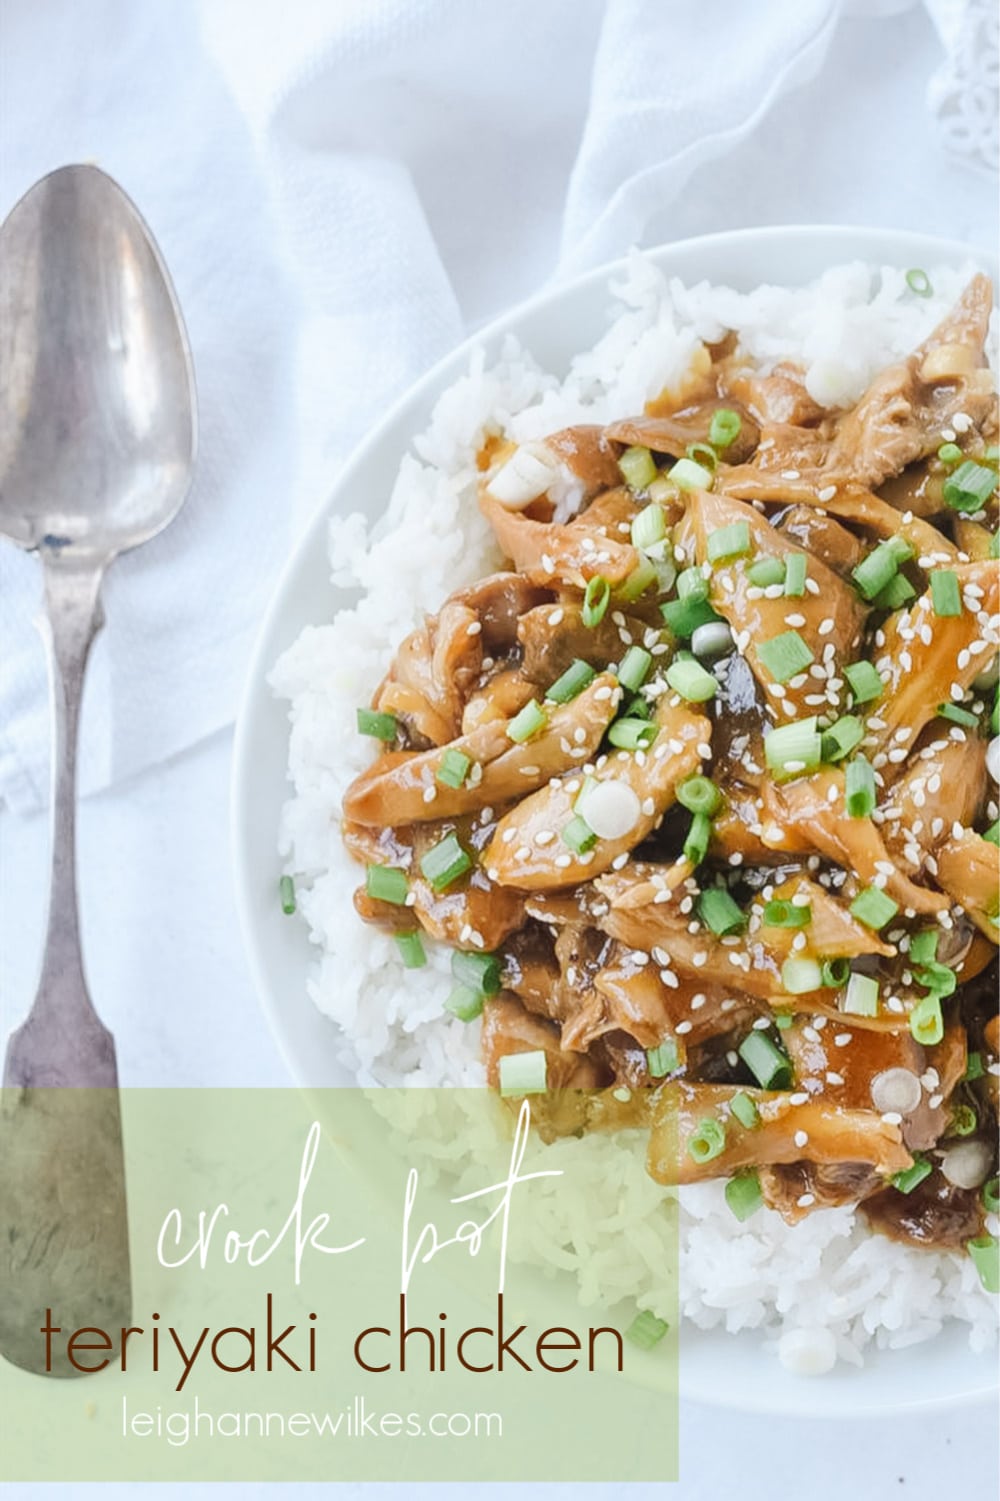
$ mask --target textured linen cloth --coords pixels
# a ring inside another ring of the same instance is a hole
[[[543,284],[648,243],[750,224],[811,221],[878,224],[934,231],[991,245],[996,232],[996,17],[986,0],[755,0],[343,0],[0,0],[0,212],[5,213],[38,176],[70,160],[94,160],[121,181],[151,225],[174,277],[192,339],[200,397],[202,453],[188,506],[167,533],[112,567],[104,592],[108,623],[94,649],[85,708],[81,780],[84,792],[106,787],[193,744],[233,719],[255,629],[297,529],[321,501],[337,465],[396,394],[479,323]],[[41,589],[37,561],[0,544],[0,800],[20,812],[45,802],[49,736],[43,654],[33,623]]]

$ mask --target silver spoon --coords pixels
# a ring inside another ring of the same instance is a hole
[[[130,1323],[131,1294],[120,1110],[114,1041],[89,999],[81,958],[75,876],[75,760],[80,699],[89,648],[103,620],[99,596],[104,569],[120,553],[151,538],[174,518],[189,490],[196,447],[195,389],[190,351],[175,295],[151,234],[131,202],[113,180],[93,166],[59,168],[33,186],[0,227],[0,534],[41,558],[53,726],[51,903],[40,978],[29,1017],[8,1039],[0,1116],[0,1354],[23,1368],[65,1376],[79,1373],[65,1351],[67,1334],[86,1325],[112,1330]],[[48,1308],[63,1334],[46,1342],[40,1330]]]

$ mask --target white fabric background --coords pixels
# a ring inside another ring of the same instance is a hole
[[[283,1084],[286,1076],[251,995],[234,914],[227,846],[229,726],[254,629],[280,563],[335,467],[388,400],[472,327],[540,285],[643,243],[756,223],[823,221],[901,226],[996,242],[996,22],[989,0],[607,0],[59,0],[0,0],[0,214],[41,174],[64,161],[93,158],[119,178],[153,225],[178,287],[195,349],[201,398],[203,452],[192,500],[173,529],[111,570],[105,594],[109,624],[96,648],[87,692],[80,844],[83,921],[90,986],[117,1038],[122,1079],[131,1084]],[[740,1419],[686,1407],[679,1501],[711,1501],[734,1490],[754,1501],[796,1482],[815,1500],[937,1497],[955,1482],[994,1494],[997,1470],[990,1414],[981,1411],[870,1427]],[[31,623],[38,592],[37,562],[0,545],[0,1022],[9,1027],[29,1004],[39,956],[46,854],[44,818],[47,737],[41,652]]]

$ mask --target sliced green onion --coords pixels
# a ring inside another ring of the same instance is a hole
[[[395,715],[376,711],[366,708],[357,708],[357,728],[360,733],[387,742],[394,740],[397,734],[398,722]]]
[[[677,571],[669,537],[649,546],[643,555],[652,565],[656,576],[657,592],[658,596],[667,594],[674,587]]]
[[[764,742],[765,758],[768,768],[777,779],[817,770],[821,760],[822,745],[816,715],[769,730]]]
[[[715,783],[702,774],[695,774],[683,780],[676,788],[676,800],[685,808],[693,813],[702,813],[711,816],[717,811],[722,801],[722,795]]]
[[[710,590],[709,582],[705,577],[700,566],[692,566],[681,571],[677,577],[676,584],[678,598],[696,600],[707,600]]]
[[[608,739],[611,744],[621,749],[630,750],[647,749],[655,740],[658,733],[658,727],[648,720],[629,717],[624,717],[613,722],[608,731]]]
[[[716,529],[709,533],[707,540],[707,557],[712,562],[720,562],[749,553],[751,545],[749,526],[746,521],[739,521]]]
[[[916,552],[913,545],[902,533],[897,533],[884,541],[881,545],[889,550],[899,565],[914,558]]]
[[[869,1017],[877,1016],[879,1012],[880,990],[878,982],[874,978],[852,971],[848,981],[846,993],[843,1000],[842,1009],[845,1013]]]
[[[730,626],[724,621],[715,621],[697,627],[692,634],[691,649],[700,660],[713,660],[733,652],[734,640]]]
[[[423,967],[427,961],[422,938],[419,931],[398,932],[393,935],[405,968],[413,969]]]
[[[774,1016],[774,1025],[780,1032],[789,1029],[793,1024],[794,1019],[792,1014],[782,1012]]]
[[[640,646],[632,645],[628,649],[617,671],[617,677],[622,686],[632,692],[638,692],[648,677],[653,661],[651,653]]]
[[[650,701],[639,694],[630,699],[626,706],[623,717],[638,718],[649,720],[652,712]]]
[[[405,904],[409,889],[409,885],[405,872],[396,868],[374,865],[368,865],[366,869],[366,893],[374,899],[401,906]]]
[[[877,806],[877,794],[874,770],[866,758],[859,753],[847,766],[845,780],[845,805],[848,816],[856,818],[869,817]]]
[[[805,553],[792,553],[787,557],[785,570],[784,593],[785,597],[800,597],[804,596],[808,567],[808,560]]]
[[[464,1022],[472,1021],[482,1013],[484,1001],[484,993],[469,986],[460,984],[454,987],[444,1002],[445,1008],[458,1019]]]
[[[872,603],[877,610],[892,611],[900,608],[908,603],[916,597],[916,590],[904,574],[897,573],[876,596]]]
[[[284,915],[294,915],[297,905],[293,878],[287,874],[281,876],[279,882],[279,897],[282,911]]]
[[[815,960],[810,958],[790,957],[783,962],[781,976],[783,990],[790,995],[802,995],[818,990],[822,985],[822,973],[820,964]]]
[[[607,609],[611,593],[610,584],[602,575],[596,575],[590,579],[586,587],[581,613],[582,624],[592,630],[601,622]]]
[[[574,796],[573,808],[574,812],[580,812],[583,804],[591,792],[598,784],[597,779],[590,775],[586,775],[583,780],[582,784],[578,793]]]
[[[723,617],[719,615],[705,599],[687,597],[665,603],[660,606],[662,616],[674,636],[683,640],[690,639],[696,629],[704,625],[721,621]]]
[[[984,1069],[982,1055],[979,1051],[968,1052],[965,1072],[962,1077],[964,1082],[973,1081],[984,1076]]]
[[[754,1102],[748,1095],[741,1091],[732,1097],[730,1101],[730,1109],[732,1114],[741,1125],[748,1130],[756,1128],[760,1121],[760,1115]]]
[[[546,699],[563,705],[571,701],[590,684],[596,675],[594,668],[581,659],[576,659],[546,692]]]
[[[811,649],[796,630],[790,630],[760,643],[757,649],[758,657],[775,681],[784,684],[808,668],[815,660]]]
[[[944,464],[953,465],[961,461],[963,456],[962,450],[955,442],[946,442],[939,447],[937,451],[937,456]]]
[[[547,726],[548,718],[546,712],[537,700],[531,699],[508,724],[506,731],[508,738],[515,743],[525,743]]]
[[[977,715],[956,705],[949,703],[943,703],[938,706],[937,712],[938,716],[967,728],[978,729],[979,719]]]
[[[679,1066],[679,1056],[676,1042],[669,1040],[665,1040],[654,1049],[647,1050],[647,1069],[652,1078],[663,1078],[676,1071]]]
[[[949,475],[943,486],[943,497],[948,507],[961,512],[976,512],[982,509],[993,494],[997,484],[996,473],[989,467],[967,460]]]
[[[656,464],[649,449],[642,446],[631,446],[622,453],[618,461],[618,467],[629,489],[636,491],[645,490],[657,476]]]
[[[844,667],[844,673],[852,692],[855,703],[859,704],[877,699],[881,696],[884,690],[884,683],[878,671],[872,663],[867,661],[860,661]]]
[[[983,1185],[982,1192],[982,1201],[985,1209],[990,1213],[996,1213],[1000,1207],[1000,1177],[994,1176]]]
[[[914,1161],[910,1167],[894,1174],[890,1180],[893,1187],[903,1194],[909,1194],[932,1173],[932,1163],[922,1156],[914,1154]]]
[[[683,856],[695,867],[705,859],[712,834],[712,821],[705,813],[695,813],[692,817],[691,825],[683,846]]]
[[[921,965],[935,963],[940,934],[938,929],[923,929],[912,935],[908,951],[908,956],[911,963]]]
[[[715,1118],[706,1118],[700,1122],[688,1140],[687,1152],[696,1163],[701,1164],[715,1159],[724,1151],[726,1139],[725,1127]]]
[[[772,556],[758,558],[747,566],[746,575],[749,582],[755,586],[764,588],[785,582],[786,574],[786,563],[780,558]]]
[[[501,964],[497,954],[456,950],[451,955],[451,969],[456,982],[478,991],[485,996],[493,996],[501,990]]]
[[[918,983],[925,986],[937,996],[942,998],[954,993],[957,985],[957,978],[954,970],[947,965],[935,962],[914,969],[914,975]]]
[[[821,735],[822,759],[827,762],[835,762],[840,761],[859,745],[864,738],[865,730],[860,718],[850,715],[843,715]]]
[[[926,271],[920,268],[914,268],[907,270],[905,277],[908,286],[914,294],[923,297],[930,297],[933,293],[933,288]]]
[[[809,904],[797,905],[791,901],[780,899],[773,899],[765,903],[763,910],[763,921],[765,925],[778,928],[796,929],[808,926],[812,919],[812,910]]]
[[[618,601],[625,603],[635,600],[655,583],[659,583],[659,570],[647,555],[640,553],[640,560],[637,566],[617,589],[616,596]]]
[[[926,1046],[935,1045],[943,1039],[944,1031],[940,998],[934,993],[921,999],[910,1012],[909,1025],[911,1033],[916,1041]]]
[[[742,420],[738,413],[730,409],[724,408],[718,408],[712,415],[708,436],[709,442],[715,449],[723,449],[729,447],[742,430]]]
[[[1000,818],[984,831],[982,835],[983,839],[1000,847]]]
[[[822,982],[824,987],[840,989],[848,983],[851,973],[849,960],[843,956],[826,960],[822,965]]]
[[[634,517],[631,526],[631,541],[633,546],[641,550],[646,550],[666,538],[666,523],[663,508],[659,505],[654,503],[647,506]]]
[[[758,1174],[753,1171],[738,1174],[727,1181],[724,1192],[727,1205],[738,1221],[744,1222],[761,1207],[763,1200]]]
[[[747,921],[747,917],[724,887],[719,886],[703,889],[698,898],[698,913],[701,920],[717,937],[727,936],[743,931]]]
[[[970,1106],[961,1103],[952,1107],[951,1114],[946,1135],[962,1137],[971,1135],[977,1130],[978,1120],[976,1113]]]
[[[669,1325],[648,1310],[641,1310],[625,1332],[625,1336],[631,1343],[644,1350],[650,1350],[663,1339],[668,1331]]]
[[[561,839],[574,853],[581,854],[585,853],[596,844],[597,836],[581,816],[577,814],[570,819],[561,832]]]
[[[713,481],[712,472],[689,458],[683,458],[675,463],[669,472],[669,478],[680,490],[687,491],[696,489],[711,490]]]
[[[879,887],[871,886],[859,892],[850,905],[850,913],[860,922],[875,931],[881,930],[899,911],[899,904]]]
[[[715,450],[707,444],[695,441],[687,446],[685,456],[689,459],[704,465],[713,474],[718,464],[718,456]]]
[[[544,1050],[504,1054],[499,1061],[499,1077],[500,1093],[502,1097],[519,1096],[545,1092],[547,1088],[547,1058]]]
[[[789,1058],[771,1039],[764,1031],[752,1029],[738,1047],[739,1056],[757,1080],[762,1088],[778,1090],[788,1088],[792,1079],[792,1068]]]
[[[700,703],[706,701],[715,695],[718,686],[716,678],[696,661],[692,660],[676,660],[670,664],[665,673],[667,682],[671,688],[687,701]]]
[[[462,787],[473,762],[470,757],[457,749],[449,748],[445,752],[435,774],[436,780],[440,783],[455,789]]]
[[[472,867],[472,859],[459,842],[453,831],[427,851],[420,859],[421,873],[436,892],[443,891]]]
[[[852,570],[852,576],[859,591],[866,600],[873,600],[890,582],[898,572],[900,564],[908,556],[912,556],[912,552],[905,540],[897,537],[880,543]]]
[[[935,569],[930,576],[930,587],[933,609],[936,616],[945,618],[959,616],[962,612],[962,601],[958,578],[954,571],[946,569]]]
[[[987,1234],[975,1238],[967,1242],[967,1249],[975,1265],[982,1284],[986,1291],[995,1294],[1000,1292],[1000,1244],[996,1237]]]

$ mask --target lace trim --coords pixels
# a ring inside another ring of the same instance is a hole
[[[930,81],[927,99],[948,150],[968,163],[996,172],[1000,163],[1000,139],[997,134],[1000,111],[1000,47],[995,7],[991,0],[968,0],[957,5],[927,0],[947,50],[947,59]]]

